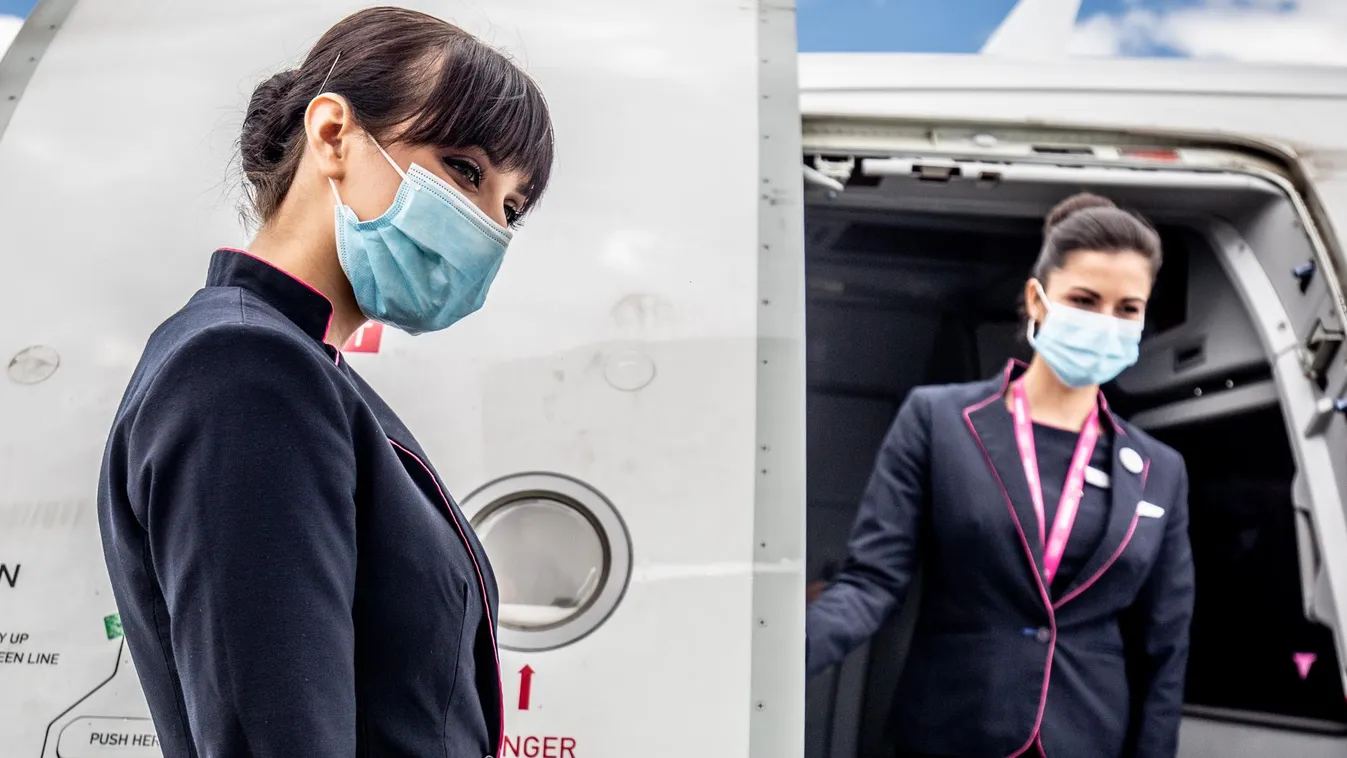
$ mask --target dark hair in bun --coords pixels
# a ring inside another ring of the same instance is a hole
[[[256,87],[248,105],[244,122],[248,126],[241,133],[239,145],[242,167],[246,176],[261,178],[274,166],[282,162],[286,155],[286,143],[273,137],[281,134],[288,135],[299,125],[295,123],[301,119],[304,112],[285,107],[299,71],[292,69],[274,75]]]
[[[1067,198],[1052,209],[1045,220],[1043,246],[1032,272],[1034,278],[1044,282],[1051,271],[1063,267],[1070,254],[1079,251],[1094,251],[1116,253],[1132,251],[1145,256],[1150,262],[1153,275],[1158,272],[1162,263],[1162,252],[1159,236],[1151,224],[1138,214],[1120,208],[1108,198],[1088,193],[1080,193]]]

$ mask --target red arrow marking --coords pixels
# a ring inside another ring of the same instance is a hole
[[[343,348],[343,352],[354,353],[378,353],[380,349],[383,330],[383,324],[376,322],[366,322],[353,333]]]
[[[534,671],[527,663],[520,671],[519,710],[529,710],[530,706],[532,680]]]

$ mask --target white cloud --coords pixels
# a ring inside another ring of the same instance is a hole
[[[23,19],[16,16],[0,14],[0,56],[1,58],[19,31],[23,24]]]
[[[1266,63],[1347,65],[1347,2],[1336,0],[1205,0],[1199,5],[1160,11],[1134,7],[1119,15],[1096,14],[1078,22],[1072,42],[1073,55],[1138,55],[1156,47],[1167,47],[1194,58],[1221,59]]]

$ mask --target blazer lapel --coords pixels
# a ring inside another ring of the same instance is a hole
[[[485,550],[470,523],[438,473],[431,464],[428,456],[413,435],[392,410],[360,376],[348,367],[344,371],[370,407],[389,442],[401,459],[408,474],[431,503],[441,506],[442,515],[458,530],[481,574],[491,615],[495,617],[498,600],[498,592],[493,572],[482,572],[480,567],[487,561]]]
[[[999,486],[1011,518],[1022,541],[1026,562],[1046,602],[1047,593],[1042,581],[1043,541],[1015,438],[1013,422],[1005,403],[1006,391],[1021,364],[1012,360],[1006,367],[998,381],[988,383],[988,397],[965,409],[963,414],[971,434],[980,448],[992,476]]]
[[[1109,516],[1103,537],[1090,557],[1054,605],[1058,607],[1078,596],[1096,582],[1113,564],[1125,548],[1135,530],[1138,503],[1143,499],[1145,482],[1150,469],[1150,458],[1140,441],[1129,436],[1121,423],[1111,412],[1101,396],[1102,413],[1112,424]]]
[[[395,413],[366,381],[346,364],[344,372],[373,412],[376,419],[384,434],[395,447],[417,459],[422,463],[406,467],[432,500],[438,502],[440,493],[433,487],[441,486],[437,474],[429,465],[428,457],[408,428],[403,424]],[[430,482],[421,485],[420,475],[430,475]]]

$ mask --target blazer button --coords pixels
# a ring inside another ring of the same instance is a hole
[[[1047,628],[1039,628],[1036,633],[1035,637],[1039,643],[1047,644],[1051,638],[1051,631]]]

